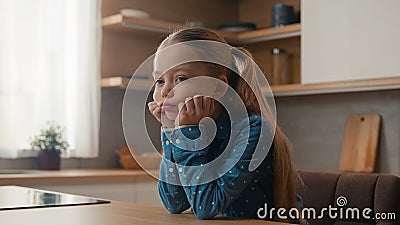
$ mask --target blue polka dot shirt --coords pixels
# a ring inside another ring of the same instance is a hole
[[[228,115],[223,112],[216,123],[217,128],[215,138],[207,145],[203,146],[197,141],[193,141],[208,131],[200,126],[189,126],[167,131],[163,129],[161,133],[163,152],[163,158],[160,168],[160,180],[158,184],[159,194],[164,207],[171,213],[180,213],[190,208],[198,219],[209,219],[219,214],[235,217],[258,218],[257,211],[268,203],[268,207],[274,207],[273,181],[273,150],[269,148],[264,148],[268,153],[256,169],[250,171],[248,166],[251,162],[259,140],[268,139],[261,136],[262,123],[267,123],[258,115],[251,115],[241,121],[232,124],[237,129],[231,129],[231,123]],[[233,152],[237,149],[244,149],[236,159],[228,158],[223,162],[230,165],[215,168],[215,174],[202,168],[222,155],[228,148]],[[196,169],[186,169],[184,168],[196,166]],[[223,173],[217,172],[220,168],[224,169]],[[216,177],[208,182],[208,177]],[[272,138],[270,132],[267,131],[269,138]]]

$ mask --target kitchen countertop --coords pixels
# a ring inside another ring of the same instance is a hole
[[[68,206],[48,208],[23,209],[15,210],[0,211],[1,225],[18,225],[22,224],[41,225],[49,224],[66,225],[127,225],[131,224],[140,225],[157,225],[162,224],[175,225],[198,224],[196,225],[221,224],[244,225],[252,224],[253,225],[283,225],[286,223],[281,223],[259,220],[237,219],[222,217],[217,217],[211,220],[199,220],[192,214],[188,212],[181,214],[170,214],[160,207],[154,207],[114,201],[109,204],[75,206]]]
[[[30,184],[53,183],[80,183],[107,182],[117,182],[140,181],[152,181],[156,179],[149,175],[145,171],[141,170],[112,169],[63,169],[58,171],[36,170],[0,170],[0,185],[25,185]]]
[[[0,169],[0,185],[23,185],[21,186],[32,184],[43,184],[82,183],[119,182],[142,181],[156,181],[156,179],[142,170],[138,169],[133,169],[129,170],[125,169],[65,169],[53,171],[49,170],[18,170]],[[158,174],[158,170],[151,171],[152,174]],[[400,177],[400,174],[392,174],[395,175]]]

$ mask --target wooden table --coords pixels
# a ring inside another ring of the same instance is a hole
[[[116,202],[114,201],[110,204],[89,205],[75,206],[67,206],[47,208],[40,208],[0,211],[0,225],[19,225],[23,224],[38,225],[45,225],[49,224],[60,225],[145,225],[159,225],[163,224],[170,225],[181,225],[192,224],[205,225],[209,224],[256,225],[283,225],[286,223],[281,223],[258,220],[235,219],[224,217],[217,217],[212,220],[199,220],[189,213],[179,214],[170,214],[160,207],[156,207],[132,204],[133,203]]]

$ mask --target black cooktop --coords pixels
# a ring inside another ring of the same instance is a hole
[[[71,206],[76,205],[80,205],[101,204],[110,203],[110,201],[92,198],[74,195],[48,191],[41,190],[17,186],[0,186],[0,210],[7,210],[22,209],[31,208],[50,207]]]

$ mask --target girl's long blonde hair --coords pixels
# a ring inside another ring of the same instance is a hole
[[[287,138],[277,124],[276,127],[273,144],[273,164],[274,174],[273,181],[274,185],[273,189],[274,193],[274,208],[287,208],[286,212],[291,208],[298,208],[297,204],[296,185],[302,184],[301,180],[293,165],[290,152],[290,145]],[[244,79],[238,79],[234,72],[223,66],[211,63],[209,63],[214,75],[226,74],[228,78],[228,82],[231,87],[235,89],[245,105],[248,112],[261,115],[265,118],[270,125],[276,123],[268,106],[265,101],[258,103],[255,92],[253,91],[261,93],[260,87],[256,90],[252,89]],[[173,33],[169,36],[160,44],[159,49],[178,43],[189,41],[202,40],[214,41],[227,44],[227,42],[220,36],[211,30],[202,28],[186,28]],[[252,59],[252,56],[250,52],[243,48],[237,48],[240,50]],[[253,67],[251,66],[246,69],[246,73],[251,75],[254,74]],[[255,77],[250,77],[251,82],[257,82]],[[301,223],[304,223],[303,219],[299,219]],[[288,220],[279,220],[283,222],[288,222]]]

